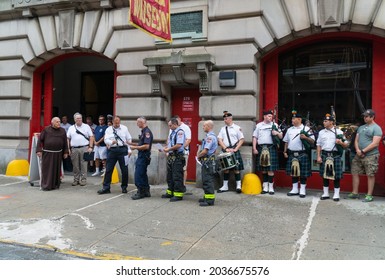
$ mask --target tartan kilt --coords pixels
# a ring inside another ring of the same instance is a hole
[[[270,166],[265,166],[267,167],[260,166],[260,159],[263,146],[264,145],[258,145],[257,147],[258,153],[256,157],[256,170],[259,171],[275,171],[279,169],[278,153],[275,145],[272,145],[268,148],[270,153]]]
[[[307,153],[303,153],[296,157],[298,159],[300,166],[300,177],[309,177],[312,175],[311,170],[311,164],[309,156]],[[290,176],[291,176],[291,162],[294,157],[295,159],[294,155],[290,153],[286,164],[286,174]]]
[[[244,170],[243,160],[242,159],[240,151],[238,149],[238,151],[234,153],[235,158],[236,160],[239,164],[233,168],[229,169],[230,170],[237,170],[239,171]]]
[[[334,160],[334,165],[335,179],[339,179],[343,178],[342,161],[340,156],[333,156]],[[319,173],[322,178],[323,178],[324,173],[325,163],[327,156],[323,154],[321,154],[322,162],[320,166],[320,170]]]

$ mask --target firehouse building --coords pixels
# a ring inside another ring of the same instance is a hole
[[[187,179],[200,181],[194,156],[203,137],[202,120],[213,119],[216,134],[224,124],[222,118],[224,109],[233,113],[235,123],[241,126],[245,136],[245,143],[241,151],[245,166],[244,174],[255,171],[251,147],[252,135],[256,123],[262,119],[262,110],[276,108],[277,120],[282,129],[290,125],[291,110],[295,109],[303,115],[308,116],[315,129],[322,124],[322,117],[334,107],[336,113],[337,123],[348,139],[362,120],[361,112],[369,107],[375,110],[377,123],[385,130],[385,3],[381,0],[195,0],[171,0],[171,19],[172,43],[163,42],[131,26],[128,18],[129,0],[80,1],[38,0],[11,0],[0,2],[0,167],[3,172],[12,159],[29,159],[32,135],[50,123],[51,117],[67,115],[72,123],[75,112],[93,116],[96,121],[99,114],[118,114],[135,139],[140,132],[136,125],[137,116],[147,116],[156,143],[165,143],[168,132],[167,120],[176,113],[191,127],[193,138],[190,147],[191,153]],[[165,156],[153,149],[149,174],[151,183],[165,183]],[[375,194],[385,194],[384,149],[381,145],[380,169],[376,177]],[[343,192],[351,190],[350,154],[347,150],[344,157],[345,174],[341,183]],[[284,159],[280,152],[281,169],[276,178],[276,186],[290,186],[291,180],[283,173]],[[314,173],[308,183],[309,188],[322,188],[322,182],[314,163]],[[366,189],[366,180],[361,181],[362,192]],[[132,175],[134,155],[130,167]]]

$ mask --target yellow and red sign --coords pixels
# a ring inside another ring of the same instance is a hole
[[[140,29],[150,34],[151,35],[168,42],[172,41],[171,35],[170,18],[170,0],[130,0],[129,20],[131,24]]]

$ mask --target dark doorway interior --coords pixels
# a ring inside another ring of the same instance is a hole
[[[81,111],[85,112],[89,115],[93,116],[95,120],[101,113],[105,116],[108,114],[112,114],[113,102],[113,96],[110,94],[114,92],[114,71],[103,71],[101,72],[83,72],[81,82]]]
[[[73,114],[77,112],[81,113],[84,117],[83,121],[85,121],[85,116],[91,115],[97,124],[97,119],[100,114],[113,114],[114,110],[114,79],[115,63],[111,60],[97,56],[86,56],[70,57],[53,66],[53,114],[60,117],[67,114],[69,123],[73,123]]]

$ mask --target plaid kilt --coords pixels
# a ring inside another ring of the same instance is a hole
[[[298,159],[300,166],[300,177],[309,177],[312,175],[311,172],[311,163],[310,161],[309,156],[307,153],[303,153],[296,157]],[[293,154],[291,153],[290,152],[286,165],[286,174],[290,176],[291,176],[291,163],[293,158],[295,158]]]
[[[263,145],[257,145],[258,155],[257,153],[256,162],[256,170],[259,171],[275,171],[279,169],[278,153],[275,145],[267,145],[270,153],[270,166],[265,166],[267,167],[260,166],[260,159],[263,147]]]
[[[233,168],[227,170],[237,170],[239,171],[244,170],[243,160],[242,159],[240,151],[238,149],[238,151],[234,153],[235,159],[239,164]]]
[[[333,155],[334,161],[334,165],[335,179],[339,179],[343,178],[342,161],[340,156],[336,155],[334,157]],[[324,174],[325,163],[327,156],[326,154],[322,153],[321,154],[322,162],[320,166],[320,170],[319,173],[322,178],[323,178]]]

